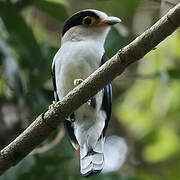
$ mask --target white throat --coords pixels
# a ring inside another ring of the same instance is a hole
[[[105,41],[108,33],[110,29],[110,27],[95,28],[90,28],[84,27],[80,25],[79,26],[73,27],[66,32],[62,38],[61,45],[62,45],[67,42],[71,42],[86,41],[96,41],[98,43],[102,44],[104,46]]]

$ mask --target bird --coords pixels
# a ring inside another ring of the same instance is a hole
[[[54,103],[60,100],[69,93],[72,89],[78,85],[108,60],[107,56],[104,49],[104,46],[107,35],[112,25],[122,22],[120,18],[112,16],[109,16],[105,13],[101,11],[93,9],[85,9],[73,14],[70,18],[65,21],[62,31],[61,47],[60,48],[55,55],[52,64],[52,75],[54,90]],[[103,150],[105,139],[105,134],[111,114],[112,98],[112,88],[111,84],[108,84],[85,104],[80,107],[67,118],[64,120],[64,125],[73,147],[74,147],[80,159],[80,171],[81,175],[87,177],[94,174],[100,173],[103,168],[104,162],[104,154]]]

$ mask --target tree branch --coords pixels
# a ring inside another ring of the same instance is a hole
[[[171,9],[168,13],[149,29],[124,48],[120,49],[117,54],[113,56],[110,60],[103,65],[91,75],[77,87],[70,92],[60,101],[55,105],[54,109],[42,114],[20,135],[0,152],[0,174],[2,174],[10,167],[15,165],[31,152],[33,149],[49,136],[50,133],[55,130],[58,125],[62,123],[67,116],[73,112],[84,103],[93,96],[107,84],[123,72],[128,65],[137,61],[145,55],[150,51],[168,36],[174,32],[180,25],[180,2],[175,7]]]

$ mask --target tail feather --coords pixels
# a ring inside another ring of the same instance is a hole
[[[93,170],[95,171],[99,171],[99,172],[103,169],[104,165],[104,163],[100,164],[93,164]]]
[[[80,163],[81,169],[85,169],[91,164],[92,160],[92,155],[89,155],[85,157],[81,159],[80,158]]]
[[[104,158],[103,159],[103,154],[101,153],[95,153],[93,156],[92,160],[93,164],[98,164],[96,165],[103,164]]]
[[[93,151],[94,151],[98,153],[103,153],[103,148],[105,139],[102,137],[98,140],[98,141],[96,145],[93,149]]]
[[[86,168],[84,168],[83,169],[81,168],[81,173],[83,176],[89,176],[91,173],[93,168],[93,164],[92,163],[87,166]],[[81,167],[83,167],[81,166]]]
[[[85,143],[83,146],[80,146],[80,158],[83,159],[88,153],[88,147]]]
[[[86,177],[91,175],[94,174],[101,172],[102,168],[103,170],[104,160],[104,155],[103,150],[104,138],[100,138],[97,143],[95,147],[90,149],[88,147],[86,144],[84,146],[80,147],[80,170],[82,175]]]

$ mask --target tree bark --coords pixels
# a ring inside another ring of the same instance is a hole
[[[140,59],[155,47],[162,41],[176,30],[180,25],[180,2],[174,7],[169,12],[150,28],[128,45],[120,50],[107,62],[92,74],[84,81],[77,87],[67,94],[62,100],[57,103],[53,109],[41,114],[29,127],[12,142],[7,146],[1,150],[0,155],[0,174],[3,174],[6,170],[15,165],[25,157],[38,145],[48,137],[50,133],[56,129],[59,124],[63,123],[64,119],[93,96],[107,84],[122,73],[128,65],[132,64]]]

